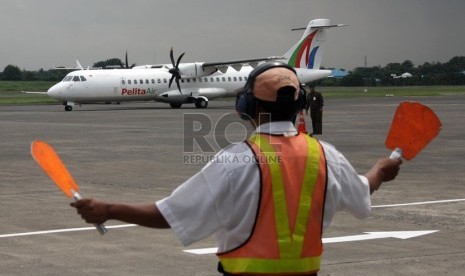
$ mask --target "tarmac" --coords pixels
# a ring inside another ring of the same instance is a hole
[[[168,105],[150,102],[76,106],[72,112],[65,112],[61,105],[11,106],[0,106],[0,275],[216,275],[217,257],[213,254],[191,254],[182,250],[215,247],[215,241],[213,236],[184,249],[172,231],[145,228],[114,221],[107,222],[110,231],[103,236],[83,221],[69,205],[71,201],[51,181],[31,158],[30,143],[36,139],[44,140],[54,147],[80,186],[82,196],[129,203],[150,203],[169,195],[173,189],[198,171],[225,142],[239,142],[250,134],[252,128],[238,119],[233,108],[233,101],[211,101],[207,110],[186,106],[180,109],[171,109]],[[338,213],[324,235],[326,241],[320,275],[465,275],[465,96],[455,96],[402,98],[394,97],[340,99],[325,99],[323,134],[317,137],[332,144],[344,154],[360,174],[365,173],[378,158],[389,155],[384,143],[397,104],[401,101],[418,101],[429,106],[437,113],[443,124],[441,133],[413,160],[405,161],[396,180],[384,184],[372,197],[373,212],[370,218],[361,221],[342,211]],[[379,235],[374,239],[366,239],[367,232],[387,232],[392,231],[433,231],[420,236],[396,238]],[[310,117],[306,116],[307,130],[311,131]]]

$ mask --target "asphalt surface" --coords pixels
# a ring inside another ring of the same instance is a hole
[[[66,113],[60,105],[26,106],[0,106],[0,275],[216,275],[216,256],[211,254],[197,255],[183,252],[183,247],[171,231],[136,227],[114,228],[102,237],[94,229],[84,230],[87,226],[69,205],[70,200],[54,185],[30,157],[30,142],[40,138],[53,145],[81,187],[81,195],[128,203],[144,203],[153,202],[170,194],[173,189],[200,169],[214,152],[205,152],[208,144],[215,150],[224,143],[224,136],[231,142],[239,141],[250,133],[250,127],[236,119],[231,101],[213,101],[205,111],[187,107],[177,110],[170,109],[167,105],[145,102],[116,105],[84,105]],[[465,269],[465,96],[453,96],[418,98],[399,98],[395,97],[381,98],[341,99],[325,99],[323,134],[319,138],[336,146],[362,175],[378,158],[390,154],[383,144],[397,104],[404,100],[419,101],[431,107],[441,119],[443,128],[439,136],[412,161],[404,162],[400,175],[395,181],[384,184],[372,197],[373,215],[365,220],[359,220],[341,211],[324,234],[325,238],[353,236],[369,232],[438,230],[433,233],[408,239],[386,238],[325,244],[321,275],[464,275]],[[193,141],[193,152],[189,152],[193,134],[200,130],[207,132],[209,126],[212,130],[200,146]],[[214,237],[193,244],[190,249],[215,247]],[[112,220],[106,226],[125,225]],[[424,203],[390,206],[383,205],[423,202]],[[311,125],[309,117],[306,117],[307,128]],[[59,234],[49,231],[63,229]],[[429,201],[441,201],[434,204]]]

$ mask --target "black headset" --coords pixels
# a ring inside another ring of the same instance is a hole
[[[241,119],[246,120],[250,120],[256,117],[256,103],[257,99],[255,99],[253,91],[255,81],[258,76],[266,71],[271,69],[280,67],[289,69],[297,76],[295,69],[285,63],[277,61],[267,62],[261,64],[257,67],[250,73],[246,83],[241,91],[237,93],[236,102],[236,110],[241,118]],[[295,116],[305,105],[305,94],[304,90],[302,86],[299,81],[299,87],[298,99],[294,101],[294,106]],[[279,102],[279,99],[276,101]]]

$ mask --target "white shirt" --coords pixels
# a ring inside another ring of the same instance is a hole
[[[212,234],[216,234],[218,242],[219,252],[230,250],[242,244],[250,235],[256,216],[260,191],[260,183],[259,168],[254,161],[254,153],[244,142],[231,145],[221,151],[200,171],[181,185],[168,197],[156,202],[158,208],[185,247]],[[336,211],[345,210],[358,218],[366,218],[371,212],[371,202],[369,185],[366,177],[357,174],[352,166],[341,153],[330,144],[320,141],[325,153],[327,164],[327,175],[328,179],[323,222],[323,228],[328,227]],[[255,132],[285,135],[296,135],[297,131],[291,122],[274,122],[260,125]]]

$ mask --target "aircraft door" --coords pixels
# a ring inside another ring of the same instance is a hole
[[[122,90],[124,88],[127,88],[127,81],[125,77],[121,77],[121,82],[120,82]]]
[[[128,81],[125,77],[121,77],[120,82],[120,87],[119,91],[123,91],[123,90],[127,89],[127,81]],[[116,98],[119,94],[118,95],[118,90],[115,86],[113,93],[114,91],[114,95]]]

